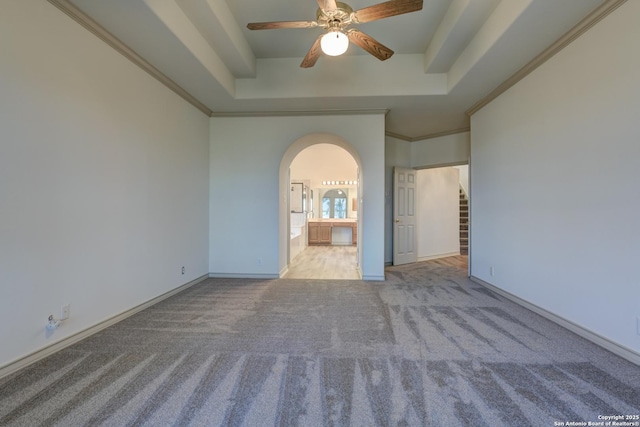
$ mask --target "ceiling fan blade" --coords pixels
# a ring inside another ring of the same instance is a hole
[[[423,0],[392,0],[389,1],[360,9],[354,12],[355,17],[357,22],[361,23],[373,21],[393,16],[421,10],[423,6]]]
[[[281,29],[288,28],[312,28],[318,25],[316,21],[277,21],[275,22],[269,22],[251,23],[247,24],[247,28],[251,30]]]
[[[330,11],[335,10],[337,9],[337,5],[335,0],[317,0],[319,7],[324,11]]]
[[[380,60],[383,61],[391,57],[394,53],[394,51],[383,45],[368,35],[356,29],[352,29],[347,32],[347,35],[350,41]]]
[[[300,65],[300,67],[305,68],[309,68],[314,66],[320,56],[322,52],[321,47],[321,40],[322,36],[318,37],[310,49]]]

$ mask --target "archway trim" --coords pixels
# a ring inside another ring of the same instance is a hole
[[[316,144],[332,144],[345,150],[354,158],[358,168],[358,179],[359,183],[358,190],[358,233],[357,252],[359,261],[358,266],[360,276],[362,276],[361,265],[363,250],[361,243],[362,229],[361,230],[362,218],[367,214],[363,211],[362,196],[364,187],[362,162],[357,151],[350,143],[340,136],[329,133],[310,133],[293,142],[284,153],[280,164],[279,177],[279,230],[278,234],[279,262],[279,276],[283,277],[288,272],[289,256],[289,230],[290,224],[289,205],[289,184],[290,180],[289,169],[296,156],[305,149]]]

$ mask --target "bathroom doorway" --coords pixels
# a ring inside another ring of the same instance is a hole
[[[361,276],[358,266],[358,202],[359,186],[357,162],[349,152],[335,144],[319,143],[310,146],[299,152],[291,162],[289,169],[290,192],[289,197],[289,257],[288,270],[284,277],[295,279],[350,279],[359,280]]]

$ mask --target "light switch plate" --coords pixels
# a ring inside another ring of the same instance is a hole
[[[67,305],[63,305],[61,309],[61,320],[68,319],[70,316],[70,304],[65,304]]]

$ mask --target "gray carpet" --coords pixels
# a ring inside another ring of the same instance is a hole
[[[555,422],[598,421],[598,415],[640,415],[640,368],[466,279],[466,271],[428,262],[387,269],[387,282],[209,279],[85,340],[0,381],[0,426],[141,426],[553,426]]]

